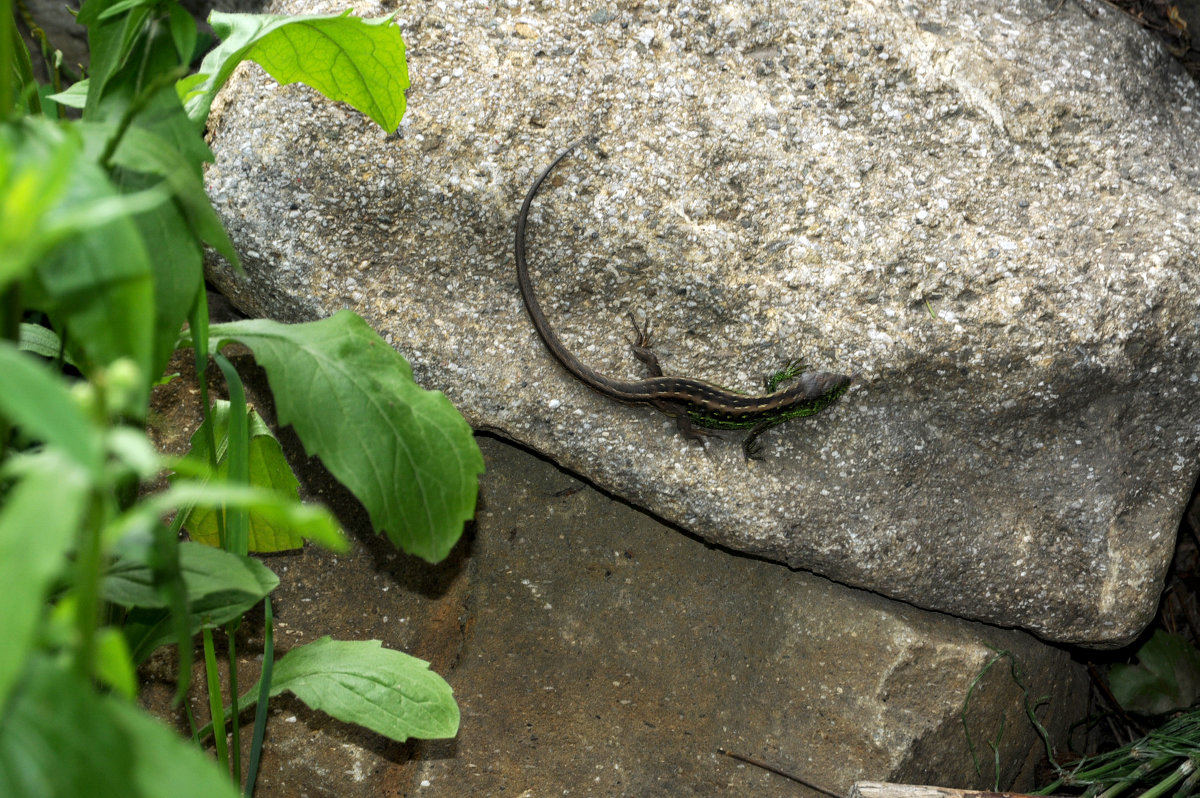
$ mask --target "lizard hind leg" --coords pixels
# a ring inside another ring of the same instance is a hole
[[[779,418],[765,421],[752,428],[748,435],[744,440],[742,446],[744,455],[747,460],[763,460],[762,451],[762,445],[757,440],[760,435],[766,430],[787,420],[786,418]]]
[[[692,423],[691,419],[686,412],[676,412],[673,410],[663,410],[674,416],[680,433],[690,440],[698,442],[703,446],[707,438],[718,434],[715,430],[697,426]]]
[[[651,377],[659,377],[664,376],[656,354],[651,347],[650,322],[648,318],[644,326],[639,325],[633,313],[629,311],[628,316],[634,328],[635,338],[630,341],[631,350],[636,358],[645,365]]]

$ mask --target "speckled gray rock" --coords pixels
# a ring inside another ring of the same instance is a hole
[[[1102,646],[1128,641],[1152,615],[1179,513],[1198,470],[1199,377],[1200,93],[1148,37],[1103,5],[1067,3],[1050,19],[1042,2],[851,3],[643,3],[593,6],[449,1],[392,5],[405,31],[413,86],[400,136],[388,138],[357,114],[302,87],[279,88],[254,68],[241,72],[214,113],[210,191],[248,265],[249,283],[214,270],[214,278],[249,312],[302,321],[348,307],[361,313],[410,359],[423,384],[444,390],[474,424],[525,442],[626,498],[713,541],[956,615],[1027,628],[1046,638]],[[512,258],[513,218],[527,187],[560,146],[588,130],[599,136],[549,180],[530,217],[530,261],[544,306],[573,352],[606,374],[639,375],[625,343],[629,310],[652,316],[665,369],[751,391],[786,359],[800,355],[818,369],[857,372],[856,388],[829,412],[764,434],[766,461],[746,463],[735,440],[689,444],[663,415],[600,398],[565,374],[537,340],[516,291]],[[289,12],[330,11],[294,1]]]

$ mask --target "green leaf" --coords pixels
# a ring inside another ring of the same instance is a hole
[[[268,568],[252,558],[239,556],[201,544],[184,542],[179,545],[180,568],[188,599],[190,634],[206,627],[215,627],[241,616],[269,594],[278,583],[278,578]],[[129,552],[111,566],[102,583],[101,594],[105,600],[136,609],[129,614],[124,628],[135,663],[142,661],[159,646],[174,641],[175,635],[168,612],[169,596],[160,589],[149,561],[150,553],[148,549]]]
[[[181,102],[186,102],[191,97],[200,92],[208,80],[209,76],[197,73],[185,77],[176,82],[175,88],[178,96]]]
[[[65,134],[59,126],[41,119],[25,119],[20,125],[7,124],[0,127],[0,289],[25,276],[44,253],[72,231],[54,227],[51,212],[67,192],[81,149],[79,137]]]
[[[238,798],[239,794],[229,780],[203,752],[182,740],[171,730],[133,706],[108,697],[103,703],[132,744],[134,753],[134,780],[137,790],[124,793],[142,798]]]
[[[152,7],[158,0],[119,0],[100,13],[98,19],[103,20],[109,19],[116,16],[121,13],[133,8],[145,6],[146,7]]]
[[[269,569],[253,558],[232,554],[223,550],[192,542],[181,542],[179,546],[180,569],[187,592],[189,607],[198,628],[202,625],[216,626],[246,611],[271,592],[278,584],[278,577]],[[121,557],[111,566],[102,583],[101,594],[106,600],[130,607],[161,608],[168,604],[155,586],[153,572],[147,561],[148,549],[131,555]]]
[[[404,90],[409,86],[403,40],[392,17],[370,20],[349,17],[349,11],[339,15],[293,16],[211,13],[209,21],[222,43],[207,54],[198,71],[208,79],[191,90],[186,103],[189,117],[197,124],[204,124],[215,95],[242,60],[256,61],[280,84],[304,82],[334,101],[344,102],[366,114],[389,134],[397,128],[405,108]]]
[[[211,150],[189,121],[177,96],[171,87],[164,87],[151,98],[129,128],[125,129],[116,148],[110,155],[112,165],[134,173],[154,175],[165,179],[193,227],[228,260],[237,259],[223,227],[204,190],[203,165],[213,160]],[[88,155],[98,160],[112,138],[121,131],[117,121],[78,123]],[[118,183],[125,185],[123,176],[118,175]]]
[[[251,410],[247,414],[250,435],[249,456],[250,485],[274,491],[298,502],[298,484],[277,440],[257,413]],[[218,463],[216,476],[220,482],[228,473],[229,402],[219,401],[214,404],[207,419],[191,438],[191,450],[187,456],[204,465],[214,460]],[[275,523],[261,514],[250,511],[249,549],[256,552],[276,552],[303,547],[303,539],[296,530]],[[212,546],[219,545],[216,513],[208,507],[195,507],[188,512],[183,524],[192,539]],[[212,456],[208,449],[207,426],[212,423],[218,451]]]
[[[0,585],[4,586],[4,608],[0,617],[0,697],[0,707],[4,706],[21,668],[29,655],[51,581],[66,565],[66,557],[85,511],[88,489],[86,474],[56,453],[47,452],[26,461],[23,477],[8,491],[0,510]],[[0,372],[9,373],[0,364]]]
[[[104,460],[101,437],[72,399],[60,377],[31,355],[20,351],[10,342],[0,341],[0,386],[0,412],[32,438],[43,441],[56,447],[99,480]]]
[[[152,374],[160,372],[168,361],[183,322],[203,285],[203,243],[209,244],[238,269],[241,265],[233,246],[203,187],[202,164],[212,159],[210,151],[187,120],[180,103],[170,88],[164,88],[132,126],[126,129],[111,157],[120,187],[126,192],[162,186],[175,200],[131,217],[153,258],[149,261],[154,288],[155,330]],[[116,123],[79,123],[87,153],[97,159],[118,130]]]
[[[63,91],[48,95],[47,99],[51,100],[62,106],[77,109],[85,108],[89,82],[86,78],[73,84]]]
[[[1191,706],[1200,696],[1200,652],[1185,638],[1159,630],[1138,650],[1138,665],[1113,665],[1110,671],[1110,686],[1114,696],[1125,710],[1145,715],[1158,715]]]
[[[7,270],[24,278],[24,297],[30,307],[45,311],[58,329],[70,328],[69,349],[86,373],[128,356],[146,376],[151,372],[151,331],[154,319],[153,288],[147,251],[130,215],[157,206],[170,197],[165,190],[120,195],[100,168],[81,154],[83,142],[74,128],[43,123],[25,125],[13,151],[14,178],[4,188],[17,194],[0,198],[0,283],[4,282]],[[20,198],[28,186],[20,175],[28,171],[48,170],[54,175],[62,167],[70,172],[31,186],[47,190],[47,197]],[[27,239],[15,247],[6,239],[9,230]]]
[[[327,636],[292,650],[275,663],[270,693],[273,697],[286,690],[292,692],[307,705],[345,722],[358,724],[401,743],[410,737],[437,739],[453,737],[458,731],[460,715],[450,686],[424,661],[398,651],[382,648],[380,641],[336,641]]]
[[[125,636],[115,627],[106,627],[97,631],[96,646],[96,674],[100,682],[114,689],[118,694],[131,701],[137,698],[137,677]]]
[[[74,126],[59,124],[43,118],[29,117],[19,123],[0,126],[0,291],[16,280],[25,279],[48,253],[71,237],[128,221],[129,215],[152,208],[169,199],[167,191],[152,191],[123,196],[116,193],[102,170],[84,156],[82,140]]]
[[[226,437],[228,441],[225,482],[232,485],[249,486],[249,408],[246,402],[244,387],[240,376],[224,354],[215,351],[211,357],[221,372],[229,393],[230,410],[228,431]],[[221,548],[240,554],[249,554],[249,514],[245,509],[227,506],[224,510],[224,534],[221,541]]]
[[[86,374],[124,357],[134,362],[142,375],[151,375],[154,299],[149,258],[142,239],[129,216],[112,219],[110,224],[78,234],[67,246],[60,246],[44,260],[37,272],[37,280],[41,290],[35,301],[54,320],[56,328],[69,328],[68,347]],[[97,193],[89,197],[73,197],[71,201],[87,201],[110,189],[96,181],[86,188]],[[145,404],[149,391],[148,382],[142,391],[144,395],[139,404]]]
[[[31,662],[20,690],[7,708],[0,729],[0,795],[28,798],[62,798],[87,795],[96,798],[119,798],[132,794],[135,757],[131,743],[91,687],[60,665],[37,656]]]
[[[22,322],[20,326],[18,346],[21,350],[52,360],[57,360],[61,349],[61,338],[51,330],[43,326]],[[74,365],[68,357],[64,355],[64,361],[69,364]]]
[[[143,5],[131,9],[128,13],[106,18],[104,13],[121,0],[85,0],[76,19],[79,24],[87,27],[90,57],[88,92],[83,118],[91,119],[95,117],[110,80],[123,68],[139,41],[145,42],[143,36],[153,11],[151,7]]]
[[[158,516],[194,505],[202,505],[214,507],[231,506],[248,509],[273,524],[290,527],[302,537],[335,551],[345,551],[348,545],[336,521],[326,509],[316,505],[301,504],[278,493],[258,488],[215,483],[207,484],[191,480],[175,482],[169,490],[146,498],[120,518],[106,534],[114,540],[148,529]]]
[[[169,29],[181,63],[190,63],[196,51],[197,35],[197,27],[196,20],[188,10],[175,3],[171,3],[168,7],[169,21]]]
[[[241,268],[235,250],[204,189],[202,168],[213,156],[187,115],[172,84],[163,82],[155,92],[143,85],[149,78],[132,64],[111,78],[104,103],[89,118],[108,120],[78,123],[88,157],[111,164],[113,182],[124,194],[160,187],[174,199],[130,218],[153,257],[148,261],[154,289],[154,324],[151,374],[164,369],[182,324],[203,285],[203,243],[210,244],[237,268]],[[142,60],[150,62],[149,75],[167,73],[178,66],[177,44],[160,29]],[[140,109],[126,128],[122,116],[135,102]]]
[[[116,16],[130,9],[138,7],[153,7],[159,0],[118,0],[100,13],[98,19],[102,21]]]
[[[130,798],[236,798],[237,794],[227,778],[200,750],[182,741],[174,732],[118,698],[103,697],[60,665],[38,657],[30,668],[22,690],[8,708],[0,725],[0,795],[27,798]]]
[[[132,218],[149,252],[155,253],[150,262],[154,294],[153,354],[150,374],[161,374],[165,369],[175,349],[176,341],[198,292],[203,291],[203,248],[194,228],[190,225],[178,202],[165,205]],[[147,184],[157,183],[148,179]]]
[[[106,448],[110,456],[110,474],[114,466],[123,467],[140,482],[152,480],[164,467],[164,458],[154,447],[143,430],[124,426],[115,426],[110,428],[104,436]]]
[[[441,392],[423,390],[413,382],[409,364],[356,315],[344,310],[327,319],[293,326],[259,319],[212,326],[209,333],[219,348],[231,339],[251,348],[258,363],[265,369],[277,405],[279,424],[292,424],[309,455],[318,455],[328,470],[363,502],[376,529],[387,533],[394,544],[433,563],[444,558],[460,537],[464,522],[472,517],[483,460],[468,424]]]

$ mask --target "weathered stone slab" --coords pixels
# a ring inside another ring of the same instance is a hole
[[[488,467],[479,526],[472,546],[466,636],[451,681],[463,703],[464,719],[453,757],[425,757],[418,771],[442,795],[560,794],[554,787],[585,795],[722,794],[795,795],[797,785],[718,755],[718,747],[768,761],[841,795],[866,774],[889,774],[886,779],[990,788],[994,774],[985,740],[1001,739],[1001,784],[1028,787],[1044,749],[1024,715],[1024,696],[1003,659],[981,679],[967,706],[973,745],[987,753],[983,777],[974,771],[961,716],[971,683],[999,651],[1009,651],[1019,664],[1032,697],[1052,696],[1045,716],[1061,746],[1067,726],[1082,716],[1088,683],[1080,665],[1032,636],[927,612],[761,560],[730,555],[670,529],[510,447],[484,442]]]
[[[711,795],[795,796],[795,783],[719,755],[718,748],[763,759],[843,795],[853,780],[866,778],[1026,788],[1045,749],[1024,717],[1024,695],[1010,674],[1014,659],[1032,696],[1050,698],[1036,710],[1062,751],[1068,725],[1084,716],[1088,684],[1082,668],[1065,653],[1022,632],[995,628],[922,610],[762,560],[732,554],[668,527],[541,459],[490,438],[479,440],[488,469],[481,479],[478,518],[448,559],[435,566],[398,552],[370,530],[365,511],[304,452],[293,435],[280,440],[299,473],[305,501],[319,499],[338,512],[353,545],[341,555],[310,548],[267,558],[282,583],[272,594],[276,655],[326,635],[339,639],[372,639],[430,662],[454,687],[463,722],[456,739],[398,744],[310,709],[286,693],[273,699],[257,792],[262,798],[499,795]],[[164,422],[153,429],[159,448],[181,454],[201,417],[190,359],[182,353],[171,366],[183,376],[155,390],[155,406]],[[142,700],[187,733],[188,720],[173,702],[177,664],[164,649],[144,674]],[[251,614],[239,630],[240,684],[252,684],[261,670],[262,614]],[[238,359],[250,400],[272,420],[272,403],[263,378]],[[198,723],[208,719],[202,662],[196,661],[191,704]],[[975,773],[960,716],[965,705],[975,749],[986,751],[982,775]],[[996,780],[987,741],[999,740],[1000,774]],[[986,670],[999,650],[1011,655]],[[243,733],[243,761],[247,761],[250,734]]]
[[[444,390],[474,424],[526,442],[602,485],[709,540],[949,613],[1030,629],[1050,639],[1109,646],[1131,639],[1152,615],[1179,513],[1197,473],[1200,180],[1200,93],[1148,37],[1103,5],[1064,4],[1056,14],[1041,2],[668,4],[651,0],[631,6],[494,5],[466,2],[359,5],[360,14],[398,13],[410,50],[409,114],[398,138],[386,138],[363,118],[300,87],[279,88],[254,70],[241,73],[214,118],[212,194],[246,259],[251,283],[213,275],[246,311],[307,320],[349,306],[362,314],[411,360],[423,384]],[[563,164],[530,215],[530,258],[543,303],[574,352],[605,374],[639,375],[624,341],[631,309],[653,317],[666,370],[748,390],[788,358],[802,355],[814,368],[859,373],[856,388],[828,413],[765,434],[766,462],[746,463],[736,442],[687,443],[661,414],[599,398],[565,374],[537,340],[516,292],[512,260],[512,223],[524,191],[558,148],[585,130],[600,140]],[[291,12],[331,10],[293,2]]]
[[[1087,684],[1080,665],[1032,636],[927,612],[783,567],[714,549],[604,496],[554,467],[508,446],[486,440],[481,512],[471,541],[439,568],[397,555],[363,528],[352,552],[336,556],[315,550],[277,556],[270,564],[285,580],[274,596],[277,644],[285,649],[329,634],[339,638],[373,638],[433,662],[454,688],[463,719],[456,739],[401,746],[332,720],[285,696],[273,705],[258,793],[265,798],[300,795],[375,798],[381,795],[585,795],[726,794],[793,797],[797,784],[718,754],[719,748],[762,759],[843,795],[855,779],[874,778],[991,788],[994,774],[988,740],[1001,739],[999,784],[1027,788],[1043,747],[1025,718],[1021,693],[1004,659],[984,675],[969,702],[969,729],[984,758],[983,776],[975,774],[960,714],[971,683],[1000,648],[1012,652],[1033,695],[1052,697],[1038,712],[1062,746],[1067,725],[1083,716]],[[173,668],[162,666],[168,682],[152,692],[164,706],[171,700]],[[251,657],[243,677],[252,683],[259,665]],[[193,708],[204,718],[204,696],[197,694]],[[258,648],[257,639],[242,646],[250,656]]]

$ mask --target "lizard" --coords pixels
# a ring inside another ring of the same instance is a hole
[[[541,186],[555,168],[584,139],[580,139],[567,146],[536,179],[526,195],[517,218],[515,242],[515,259],[518,282],[527,311],[539,336],[556,359],[577,379],[598,393],[626,404],[651,406],[675,418],[680,433],[692,440],[701,441],[715,429],[750,429],[742,448],[746,459],[762,459],[757,439],[765,430],[789,420],[819,413],[839,399],[849,388],[853,377],[834,373],[805,371],[803,363],[796,359],[765,380],[766,393],[758,395],[746,394],[720,387],[704,380],[664,375],[651,344],[649,321],[640,326],[633,314],[628,314],[636,337],[630,342],[633,355],[644,364],[651,376],[636,380],[620,380],[609,377],[586,365],[567,349],[547,319],[535,294],[529,274],[526,252],[526,229],[530,207]],[[780,384],[791,379],[796,383],[783,390],[776,390]]]

